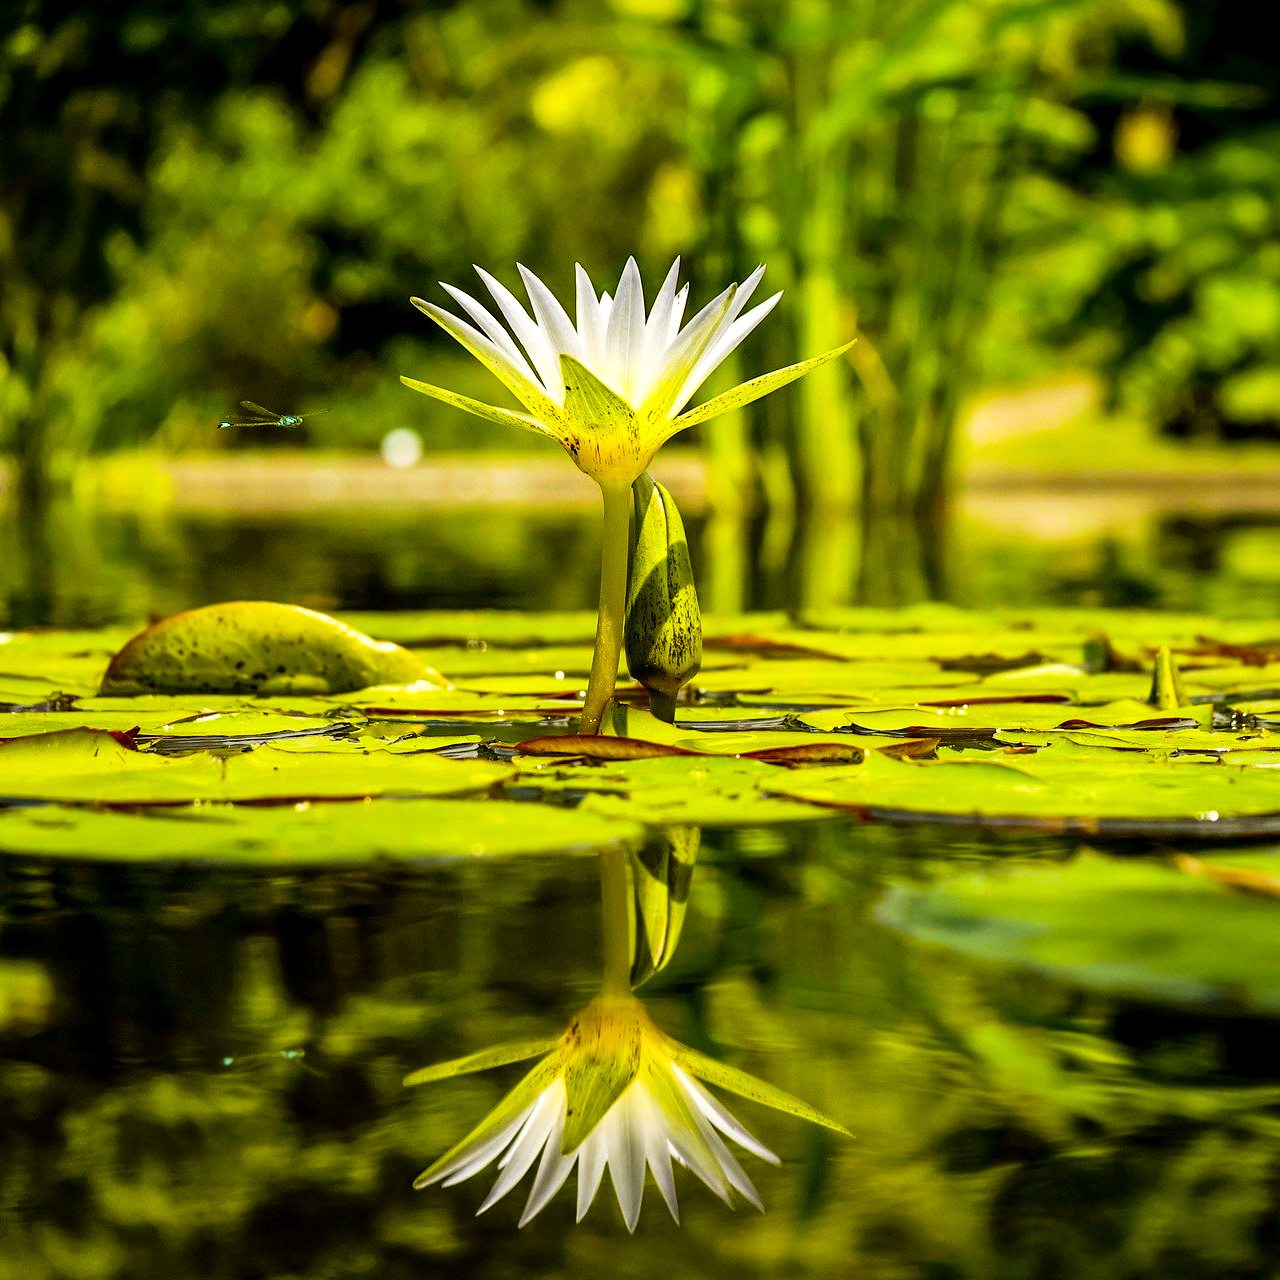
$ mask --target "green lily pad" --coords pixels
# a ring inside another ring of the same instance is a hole
[[[609,762],[583,770],[551,760],[535,763],[536,757],[520,758],[519,785],[550,792],[587,793],[581,804],[587,810],[653,824],[752,825],[778,821],[813,820],[823,817],[822,810],[794,800],[767,796],[766,785],[784,772],[774,765],[736,758],[678,756]]]
[[[433,754],[408,755],[355,749],[331,753],[287,751],[268,745],[226,760],[203,754],[178,758],[140,751],[113,734],[77,729],[58,733],[31,736],[0,745],[0,794],[12,798],[110,804],[170,804],[194,801],[305,800],[407,795],[452,796],[486,790],[515,775],[511,767],[480,760],[456,761]]]
[[[1116,753],[1106,763],[1067,757],[1055,763],[1052,747],[1034,754],[981,760],[902,761],[872,751],[861,766],[817,768],[781,775],[767,788],[771,793],[857,811],[869,817],[947,818],[972,824],[1090,832],[1115,827],[1135,834],[1142,830],[1209,836],[1232,829],[1266,831],[1280,824],[1280,780],[1266,768],[1232,766],[1214,761],[1154,759],[1139,753],[1127,758]]]
[[[1280,1014],[1280,903],[1227,889],[1203,877],[1184,874],[1166,865],[1085,855],[1065,865],[1022,867],[955,877],[926,888],[899,886],[891,890],[876,913],[883,923],[911,935],[987,961],[1038,972],[1070,984],[1137,999],[1219,1012]]]
[[[118,696],[145,693],[234,693],[325,694],[382,685],[445,683],[439,674],[405,649],[388,642],[378,642],[332,618],[307,609],[268,602],[238,601],[190,610],[159,622],[134,637],[115,655],[102,678],[101,694]]]
[[[486,803],[465,800],[409,799],[361,803],[319,803],[294,807],[254,807],[210,806],[125,813],[53,806],[0,812],[0,851],[44,857],[153,862],[193,862],[267,866],[274,869],[389,859],[411,861],[592,852],[603,848],[638,847],[645,833],[634,823],[558,807]]]

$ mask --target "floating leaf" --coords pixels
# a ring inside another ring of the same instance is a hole
[[[383,751],[351,751],[328,754],[289,752],[266,745],[244,755],[221,760],[205,754],[177,759],[132,748],[117,735],[76,728],[62,733],[29,736],[0,745],[0,793],[6,797],[116,804],[169,804],[200,800],[310,800],[392,795],[458,795],[485,790],[513,776],[512,768],[484,761],[453,761],[434,754],[398,755]]]
[[[400,646],[373,639],[326,615],[291,605],[244,601],[213,605],[181,613],[151,626],[128,642],[113,658],[103,678],[100,692],[105,695],[128,695],[140,693],[194,693],[326,694],[378,685],[443,684],[440,675]]]
[[[1074,985],[1138,999],[1226,1013],[1280,1013],[1280,909],[1270,900],[1231,892],[1205,878],[1182,874],[1170,866],[1085,855],[1067,864],[981,872],[945,880],[926,888],[894,887],[877,912],[880,921],[912,935],[988,961],[1038,972]]]
[[[135,862],[192,862],[265,866],[279,870],[297,866],[361,863],[383,859],[420,860],[588,853],[604,848],[633,848],[642,843],[643,831],[633,823],[559,807],[460,800],[385,799],[372,803],[312,803],[304,806],[161,808],[129,813],[54,806],[0,811],[0,850],[31,856]]]

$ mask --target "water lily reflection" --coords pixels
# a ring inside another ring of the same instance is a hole
[[[417,1084],[546,1054],[518,1085],[477,1127],[415,1180],[415,1186],[452,1185],[483,1171],[497,1160],[499,1174],[479,1213],[512,1191],[537,1160],[537,1169],[519,1225],[523,1226],[547,1204],[577,1165],[577,1217],[580,1222],[596,1196],[607,1164],[627,1228],[633,1231],[639,1218],[648,1168],[672,1215],[679,1221],[673,1162],[688,1168],[730,1206],[734,1190],[761,1209],[759,1194],[723,1138],[773,1164],[779,1158],[752,1135],[699,1083],[699,1079],[843,1133],[848,1131],[798,1099],[743,1072],[705,1057],[663,1034],[633,994],[606,992],[582,1009],[559,1040],[506,1046],[415,1072],[404,1083]]]

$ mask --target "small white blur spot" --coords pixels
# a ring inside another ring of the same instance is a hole
[[[401,427],[391,430],[382,439],[380,447],[381,457],[387,466],[397,469],[404,469],[414,466],[421,460],[423,452],[422,439],[414,429]]]

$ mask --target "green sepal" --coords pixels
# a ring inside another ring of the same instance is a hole
[[[704,1135],[708,1122],[694,1112],[682,1087],[678,1086],[671,1072],[664,1070],[647,1072],[645,1080],[659,1107],[671,1122],[670,1129],[678,1133],[700,1162],[695,1171],[711,1188],[713,1192],[728,1204],[732,1204],[732,1194],[718,1156],[713,1152]]]
[[[751,1100],[830,1129],[850,1137],[854,1136],[847,1128],[794,1096],[734,1067],[718,1062],[684,1045],[669,1040],[668,1050],[673,1061],[685,1071],[699,1079]]]
[[[599,379],[592,371],[571,355],[561,354],[560,359],[561,372],[565,387],[564,415],[573,426],[603,431],[626,430],[636,418],[633,408],[625,399]]]
[[[401,375],[400,380],[405,386],[475,415],[504,425],[513,426],[558,438],[547,426],[528,415],[479,402],[466,396]]]
[[[854,340],[822,354],[790,366],[767,373],[737,386],[682,414],[671,422],[666,438],[685,428],[746,405],[799,378],[803,375],[847,351],[854,344]]]
[[[566,1093],[566,1116],[561,1148],[563,1154],[569,1155],[585,1140],[634,1080],[639,1070],[642,1056],[642,1040],[639,1026],[625,1018],[615,1020],[605,1014],[585,1025],[581,1018],[573,1024],[566,1036],[569,1043],[565,1055],[564,1082]],[[624,1032],[621,1036],[614,1034],[615,1028]],[[575,1045],[574,1036],[581,1037]]]
[[[423,1084],[526,1060],[550,1052],[558,1042],[556,1038],[510,1043],[417,1070],[404,1077],[402,1084],[408,1086]]]

